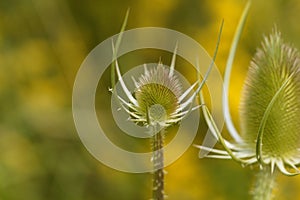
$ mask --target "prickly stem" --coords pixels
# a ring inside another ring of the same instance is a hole
[[[157,133],[153,136],[152,142],[153,158],[152,160],[153,164],[153,178],[152,199],[155,200],[164,200],[165,195],[164,192],[164,154],[163,150],[164,136],[164,131],[163,129]]]

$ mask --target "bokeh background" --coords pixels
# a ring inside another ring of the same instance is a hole
[[[82,144],[78,136],[73,122],[71,106],[72,88],[76,73],[85,57],[94,47],[107,38],[118,33],[128,7],[131,8],[127,29],[149,26],[159,26],[179,31],[197,40],[211,55],[213,52],[221,20],[225,20],[221,43],[216,63],[222,73],[225,65],[234,31],[246,0],[151,0],[102,0],[98,1],[60,0],[1,0],[0,6],[0,200],[83,200],[133,200],[151,199],[151,174],[128,174],[111,169],[103,165],[91,156]],[[243,168],[233,161],[198,159],[198,149],[191,147],[178,161],[167,167],[166,184],[166,192],[170,200],[195,200],[202,199],[221,200],[250,199],[249,194],[255,175],[255,170]],[[250,59],[259,45],[263,35],[270,33],[275,24],[283,34],[284,39],[300,49],[300,24],[300,0],[271,0],[267,1],[253,0],[248,20],[240,42],[234,65],[230,95],[231,109],[235,123],[239,123],[238,111],[240,94]],[[109,131],[108,135],[117,144],[125,148],[129,146],[133,150],[148,149],[148,141],[142,141],[123,136],[110,117],[110,93],[106,90],[110,85],[109,70],[100,81],[97,96],[97,108],[100,122],[102,117]],[[300,199],[300,177],[289,178],[279,174],[276,195],[278,199]],[[124,58],[122,62],[124,72],[138,59],[143,63],[143,57],[134,57]],[[200,128],[193,144],[200,144],[207,129],[204,123],[200,122]],[[178,68],[192,81],[195,73],[189,73],[189,68]],[[167,65],[170,58],[164,58]]]

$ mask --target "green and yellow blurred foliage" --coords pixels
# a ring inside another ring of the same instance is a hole
[[[112,0],[108,1],[50,0],[2,0],[0,4],[0,172],[0,200],[54,200],[92,200],[96,199],[113,200],[149,199],[151,195],[151,174],[126,174],[104,166],[89,154],[79,139],[73,122],[71,106],[72,88],[76,73],[85,57],[94,47],[107,38],[119,32],[127,7],[131,9],[127,29],[149,26],[157,26],[177,30],[197,40],[211,54],[213,53],[221,20],[225,19],[220,48],[216,62],[221,72],[223,72],[231,41],[239,18],[246,0],[151,0]],[[178,161],[167,167],[166,190],[170,200],[193,200],[204,199],[219,200],[250,199],[249,193],[254,177],[253,169],[242,167],[232,161],[198,159],[198,149],[191,147]],[[230,94],[231,109],[236,125],[239,121],[238,111],[240,94],[250,59],[259,45],[263,35],[270,33],[275,23],[286,39],[300,49],[300,24],[300,0],[271,0],[267,1],[253,0],[248,20],[242,36],[235,62]],[[97,109],[100,123],[105,125],[109,137],[121,147],[134,150],[147,149],[150,142],[123,136],[111,117],[110,110],[110,94],[107,89],[110,85],[109,70],[99,83],[97,98]],[[300,199],[300,177],[289,178],[280,175],[276,192],[278,199]],[[200,145],[207,128],[202,120],[194,143]],[[136,61],[130,58],[122,60],[122,68],[125,72]],[[192,81],[194,74],[189,69],[178,67]]]

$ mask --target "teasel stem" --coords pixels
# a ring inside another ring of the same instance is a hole
[[[152,199],[155,200],[164,200],[165,195],[164,190],[164,154],[163,150],[164,138],[164,129],[161,129],[160,131],[153,135],[152,142],[152,146],[153,156],[152,160],[153,164],[153,174]],[[154,127],[154,131],[156,131],[158,127]]]
[[[276,180],[277,174],[276,169],[273,173],[270,168],[271,167],[265,167],[259,171],[257,175],[256,180],[254,187],[253,193],[253,199],[256,200],[269,200],[273,199],[273,190],[276,184]]]

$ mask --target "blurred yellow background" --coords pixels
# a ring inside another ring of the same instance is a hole
[[[77,71],[87,54],[98,44],[119,31],[128,7],[131,8],[127,29],[149,26],[159,26],[179,31],[197,40],[212,55],[214,50],[219,27],[222,19],[225,20],[220,47],[216,62],[221,72],[223,72],[231,41],[246,0],[151,0],[112,0],[108,1],[50,0],[39,1],[5,0],[0,2],[0,179],[0,200],[38,200],[42,199],[71,200],[128,200],[151,199],[151,174],[126,174],[106,167],[91,156],[80,141],[74,126],[71,107],[72,87]],[[255,174],[249,167],[243,168],[233,161],[198,159],[198,149],[191,147],[180,159],[167,168],[166,183],[166,192],[170,200],[195,200],[202,199],[219,200],[228,199],[232,200],[250,199],[249,193]],[[246,26],[239,45],[233,70],[230,98],[232,114],[237,125],[240,93],[250,60],[264,35],[270,33],[275,24],[283,34],[285,40],[300,48],[300,24],[300,0],[273,0],[267,1],[253,0]],[[276,191],[277,199],[300,199],[300,177],[287,178],[280,174]],[[109,112],[109,101],[110,93],[105,91],[110,85],[109,70],[99,84],[101,91],[98,95],[97,107],[99,114]],[[111,138],[125,148],[130,144],[139,148],[138,140],[119,137],[120,132],[112,120],[108,121],[108,127],[111,132]],[[194,143],[200,145],[207,128],[201,120],[199,131]],[[148,144],[147,141],[140,144]]]

